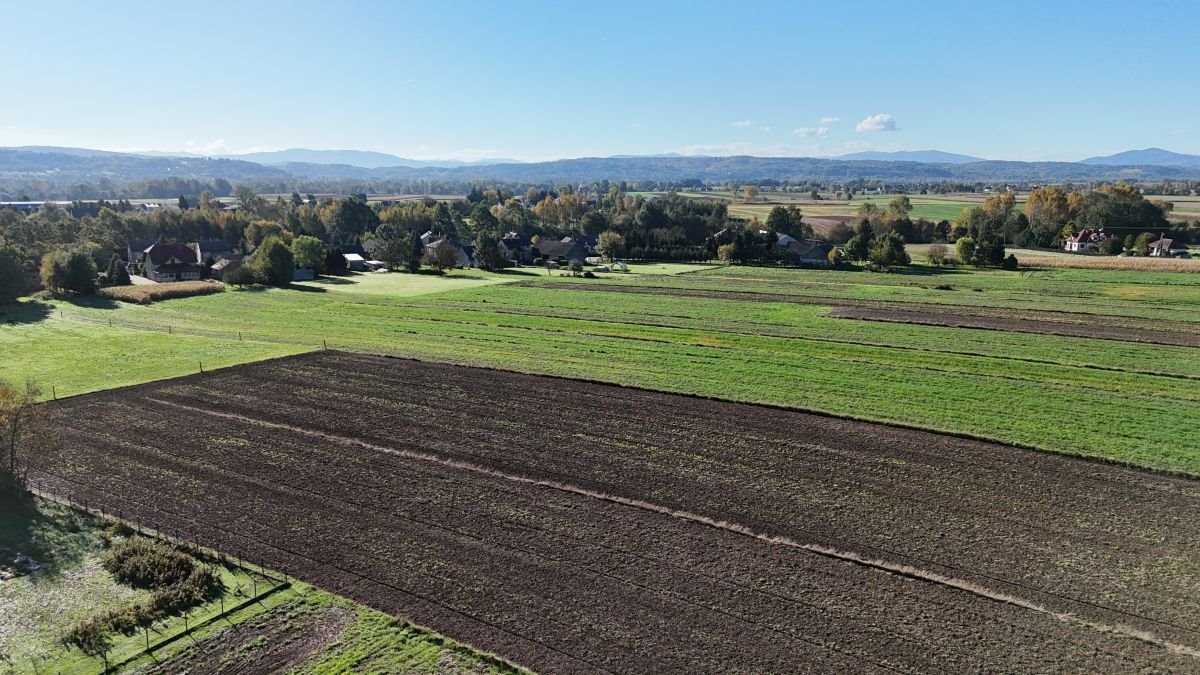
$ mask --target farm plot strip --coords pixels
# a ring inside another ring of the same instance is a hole
[[[1059,661],[1095,670],[1194,669],[1196,601],[1196,483],[994,446],[762,408],[509,373],[325,352],[62,401],[64,453],[48,459],[38,476],[95,502],[174,527],[204,544],[241,549],[305,578],[525,664],[547,670],[952,670],[947,664],[973,663],[990,670],[1031,671]]]
[[[857,553],[794,540],[786,537],[761,533],[741,524],[724,521],[643,501],[583,488],[574,485],[505,472],[441,455],[389,447],[367,442],[355,437],[340,436],[245,415],[221,412],[148,397],[146,401],[175,408],[191,413],[248,423],[314,437],[321,440],[427,462],[503,480],[546,488],[630,507],[722,530],[769,544],[799,549],[837,560],[952,588],[988,599],[1010,604],[1099,631],[1114,633],[1142,640],[1187,656],[1200,657],[1200,651],[1158,637],[1148,632],[1121,626],[1109,626],[1081,619],[1071,614],[1053,612],[1030,600],[1002,593],[962,580],[910,566],[869,559]]]
[[[956,317],[992,318],[997,320],[997,329],[1056,335],[1090,337],[1187,346],[1200,346],[1195,322],[1130,317],[1092,313],[1022,309],[953,303],[939,304],[903,301],[871,300],[823,295],[695,289],[691,288],[593,284],[578,282],[563,287],[571,290],[731,300],[750,302],[790,303],[897,312],[923,312],[933,315],[949,312]],[[553,282],[531,282],[518,282],[513,285],[546,288],[553,287]],[[1109,330],[1114,337],[1105,337]],[[1056,332],[1061,330],[1072,330],[1076,332]]]
[[[828,315],[836,318],[925,325],[1043,334],[1190,347],[1200,347],[1200,332],[1188,333],[1104,325],[1093,323],[1079,323],[1021,318],[1004,318],[972,315],[942,310],[934,312],[928,311],[876,309],[864,307],[835,307]]]

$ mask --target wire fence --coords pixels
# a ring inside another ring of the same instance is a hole
[[[277,592],[292,587],[292,581],[287,574],[269,570],[261,560],[256,562],[243,551],[234,551],[200,545],[186,539],[179,528],[172,528],[155,521],[146,521],[133,513],[126,514],[122,509],[108,509],[49,482],[28,478],[26,482],[26,490],[42,499],[63,505],[75,511],[126,525],[138,535],[168,542],[184,550],[197,559],[244,573],[250,582],[249,593],[240,601],[227,605],[224,590],[219,597],[219,611],[198,622],[189,622],[190,611],[181,615],[183,622],[182,630],[170,630],[165,625],[158,628],[147,626],[142,627],[145,642],[134,654],[116,662],[109,663],[105,655],[105,673],[116,669],[188,636]],[[39,673],[43,664],[31,663]]]
[[[306,340],[270,334],[252,329],[208,329],[168,322],[160,322],[98,316],[58,309],[55,314],[61,319],[96,325],[160,333],[186,335],[237,341],[249,341],[293,345],[316,348],[328,347],[326,340]]]

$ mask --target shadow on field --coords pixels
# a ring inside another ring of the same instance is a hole
[[[36,300],[15,302],[0,306],[0,325],[16,325],[37,323],[45,320],[53,313],[53,306]]]
[[[55,575],[78,566],[94,543],[93,537],[94,523],[88,518],[64,506],[39,500],[26,493],[2,487],[0,491],[0,566],[13,566],[13,557],[19,554],[30,557],[39,566],[36,570],[43,574]]]
[[[122,304],[113,299],[94,295],[75,295],[67,298],[67,302],[75,306],[96,309],[109,310],[119,308]]]

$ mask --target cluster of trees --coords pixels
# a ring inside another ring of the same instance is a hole
[[[897,266],[904,266],[911,263],[911,259],[906,249],[904,238],[894,231],[878,229],[869,218],[860,219],[856,232],[846,243],[844,248],[846,257],[850,260],[868,263],[869,269],[882,270]]]
[[[1005,235],[1018,246],[1045,247],[1060,247],[1065,239],[1084,229],[1102,229],[1117,235],[1103,252],[1116,254],[1126,250],[1136,251],[1135,242],[1141,237],[1150,236],[1150,241],[1165,233],[1184,242],[1194,238],[1198,228],[1172,226],[1168,219],[1175,206],[1167,201],[1146,199],[1137,187],[1126,183],[1118,183],[1085,192],[1054,186],[1039,188],[1030,193],[1024,212],[1005,223]]]

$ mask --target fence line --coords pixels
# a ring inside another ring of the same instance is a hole
[[[45,500],[65,506],[73,510],[124,524],[140,535],[171,543],[200,559],[243,572],[253,582],[252,591],[246,599],[227,608],[221,595],[221,611],[198,623],[188,625],[186,612],[184,616],[185,629],[171,635],[155,632],[162,637],[151,643],[149,639],[149,627],[145,627],[146,647],[120,662],[109,664],[107,672],[121,667],[141,657],[187,636],[278,591],[291,587],[292,581],[285,571],[281,575],[267,570],[263,561],[256,563],[232,553],[183,539],[178,528],[173,528],[174,536],[157,522],[144,523],[140,517],[130,513],[128,519],[120,508],[115,514],[99,505],[90,503],[86,498],[80,499],[68,491],[53,488],[50,483],[26,478],[27,491]],[[260,593],[258,578],[262,578],[266,583]]]
[[[60,310],[59,318],[83,323],[151,332],[209,337],[234,341],[242,341],[246,340],[276,344],[296,345],[315,348],[323,345],[319,340],[307,341],[236,330],[219,330],[203,329],[166,323],[157,323],[141,321],[133,321],[121,318],[100,317]]]

